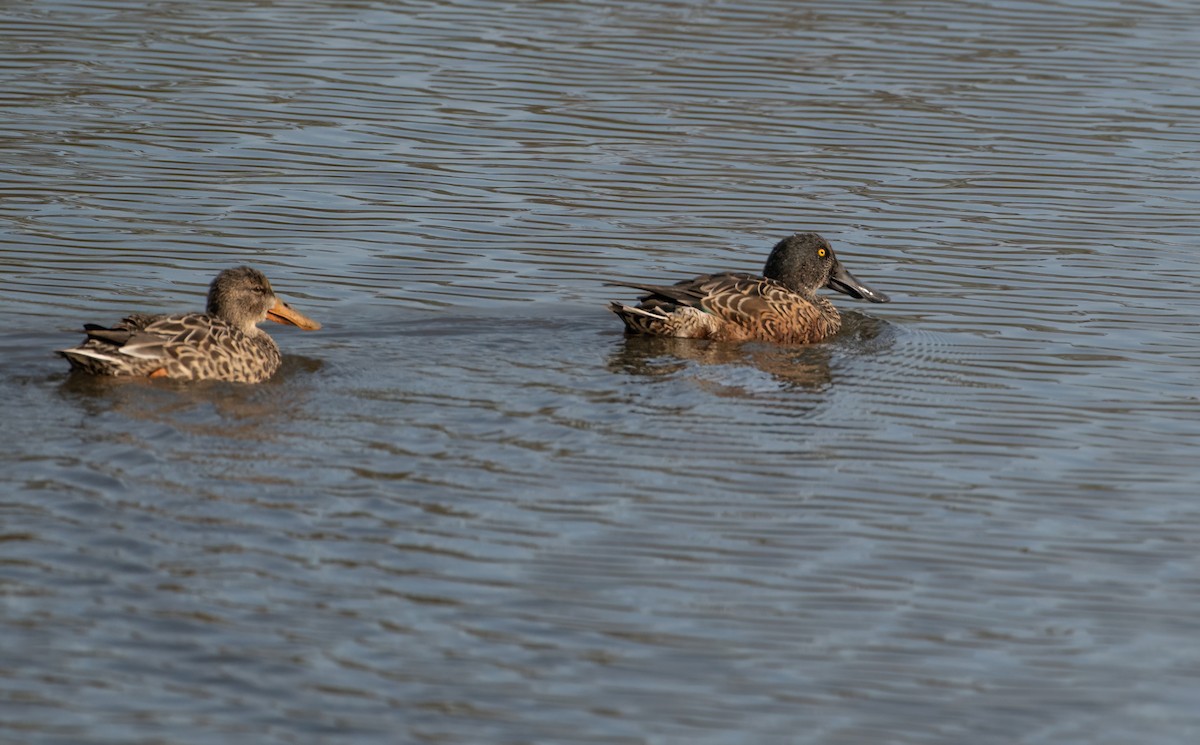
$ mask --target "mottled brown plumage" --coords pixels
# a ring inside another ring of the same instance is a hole
[[[774,247],[766,263],[762,276],[734,273],[708,274],[667,285],[625,285],[647,292],[635,307],[613,301],[609,308],[624,321],[627,332],[662,336],[737,341],[754,339],[789,344],[814,342],[838,332],[841,321],[838,311],[829,300],[815,293],[819,288],[827,287],[854,297],[875,302],[889,302],[887,296],[871,289],[857,280],[844,269],[826,240],[812,232],[796,234],[784,239]]]
[[[280,366],[281,356],[276,342],[257,325],[266,319],[316,330],[321,325],[294,310],[275,295],[266,276],[248,266],[222,271],[210,286],[206,312],[177,315],[132,314],[112,328],[91,324],[84,325],[87,339],[76,347],[58,351],[71,363],[72,369],[96,375],[112,376],[166,377],[182,380],[212,379],[254,383],[269,379]]]

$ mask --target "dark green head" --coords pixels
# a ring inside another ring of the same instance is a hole
[[[764,267],[763,276],[777,281],[796,292],[810,294],[824,286],[855,298],[880,303],[889,302],[889,297],[856,280],[841,264],[829,243],[817,233],[807,232],[794,234],[780,241],[772,250]]]

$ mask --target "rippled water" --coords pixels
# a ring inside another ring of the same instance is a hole
[[[439,2],[21,2],[0,8],[0,266],[0,383],[6,444],[0,457],[0,740],[27,743],[429,742],[1182,743],[1200,738],[1200,597],[1196,293],[1200,147],[1200,22],[1189,2]],[[802,228],[822,231],[854,274],[894,298],[884,307],[835,297],[847,320],[840,336],[807,349],[624,338],[604,303],[633,296],[605,282],[674,279],[713,269],[757,270],[774,240]],[[272,327],[286,357],[282,373],[263,386],[95,381],[71,377],[51,350],[77,342],[82,322],[111,322],[129,310],[193,310],[217,270],[243,262],[261,267],[294,305],[326,326],[313,334]]]

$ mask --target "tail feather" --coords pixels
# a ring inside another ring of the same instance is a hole
[[[609,306],[610,310],[624,318],[626,314],[641,316],[658,320],[666,320],[667,314],[660,310],[649,310],[633,306],[625,305],[615,301],[612,301]]]
[[[57,353],[67,359],[70,364],[72,370],[80,370],[92,374],[104,375],[119,366],[120,360],[95,348],[81,347],[56,350]]]
[[[628,332],[656,336],[690,338],[713,338],[722,333],[722,321],[712,314],[687,306],[677,307],[671,310],[656,306],[646,308],[629,306],[613,301],[608,307],[622,319]]]
[[[668,320],[668,315],[660,311],[648,310],[615,302],[610,302],[609,309],[619,316],[625,325],[627,331],[632,333],[653,334],[663,333],[655,328],[661,328]]]
[[[69,360],[73,362],[82,362],[90,360],[95,360],[104,362],[115,363],[120,361],[120,357],[105,353],[95,348],[79,347],[56,350],[56,352]]]
[[[84,328],[89,339],[94,339],[119,346],[127,342],[132,335],[129,330],[120,328],[112,329],[90,324]]]

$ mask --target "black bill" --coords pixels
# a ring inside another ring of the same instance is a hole
[[[891,301],[888,296],[871,288],[853,277],[839,262],[835,266],[827,283],[826,287],[845,294],[857,299],[863,299],[877,303],[885,303]]]

